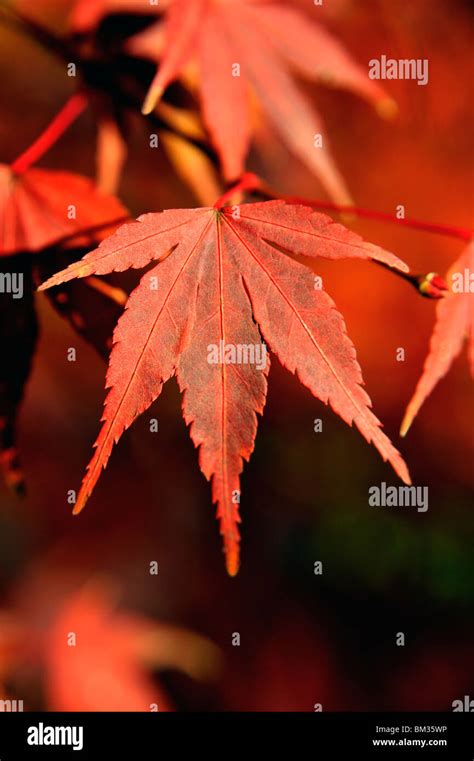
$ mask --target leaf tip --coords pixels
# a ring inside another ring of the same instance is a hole
[[[384,119],[388,120],[392,120],[398,115],[399,109],[397,102],[393,98],[389,97],[384,97],[376,103],[376,110],[378,115]]]
[[[151,86],[145,98],[141,111],[142,115],[149,115],[154,109],[163,92],[163,88],[156,86]]]
[[[408,410],[402,421],[400,428],[400,435],[403,439],[406,436],[411,426],[413,421],[413,417]]]
[[[239,571],[240,565],[240,556],[239,549],[238,545],[226,548],[225,555],[226,553],[226,568],[227,572],[230,577],[235,577]]]
[[[412,479],[408,467],[403,458],[399,454],[399,458],[397,463],[393,463],[395,466],[395,471],[399,477],[405,484],[409,486],[412,484]]]
[[[73,509],[72,513],[73,515],[77,515],[81,513],[85,506],[88,499],[88,497],[86,496],[82,496],[80,492],[78,499]]]

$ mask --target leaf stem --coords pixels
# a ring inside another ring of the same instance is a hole
[[[387,264],[378,260],[372,259],[374,263],[382,267],[412,285],[419,294],[426,298],[433,299],[442,299],[446,294],[448,287],[444,279],[437,272],[432,272],[414,275],[406,273],[391,267]]]
[[[214,205],[214,209],[220,209],[224,207],[230,199],[231,199],[237,194],[247,190],[258,190],[261,186],[261,180],[254,174],[249,172],[244,174],[238,181],[231,185],[231,187],[218,199]]]
[[[394,223],[403,223],[407,226],[416,228],[424,231],[435,232],[449,235],[466,240],[471,240],[473,233],[465,229],[433,224],[413,219],[400,219],[390,214],[352,206],[339,205],[329,201],[311,200],[303,198],[278,194],[270,189],[255,175],[244,175],[239,184],[228,191],[222,198],[224,199],[238,189],[247,189],[251,187],[262,196],[266,198],[283,200],[288,203],[300,204],[313,208],[331,210]],[[373,259],[372,261],[409,283],[424,297],[432,299],[439,299],[444,297],[447,287],[445,281],[435,272],[420,274],[405,273],[377,260]],[[222,203],[220,198],[217,204]]]
[[[470,241],[474,235],[474,230],[446,225],[427,222],[413,218],[405,218],[401,219],[392,214],[359,207],[341,205],[323,200],[310,200],[298,197],[278,195],[272,192],[270,197],[280,198],[290,203],[297,203],[317,209],[323,209],[336,211],[342,213],[353,214],[359,217],[364,218],[393,223],[427,232],[441,234],[457,238],[466,241]]]
[[[69,127],[80,115],[85,109],[87,105],[87,99],[85,95],[79,92],[71,96],[63,107],[37,139],[11,164],[11,170],[16,174],[22,174],[41,158],[58,140]]]

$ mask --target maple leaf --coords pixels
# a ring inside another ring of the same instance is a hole
[[[87,586],[64,602],[45,635],[43,651],[45,662],[45,686],[49,709],[57,711],[143,711],[172,709],[172,704],[163,690],[151,680],[145,669],[152,667],[159,669],[177,669],[196,679],[202,679],[210,677],[219,665],[219,653],[216,647],[204,637],[171,625],[153,622],[136,614],[117,612],[111,590],[105,586],[96,584]],[[69,639],[73,632],[75,636],[75,645],[71,646]]]
[[[234,575],[238,571],[240,474],[253,449],[257,425],[256,413],[262,413],[266,395],[268,366],[265,340],[281,361],[318,398],[329,405],[347,424],[355,424],[368,442],[372,442],[405,482],[410,479],[403,459],[380,428],[380,423],[370,410],[370,399],[362,388],[362,374],[342,318],[328,295],[315,288],[313,273],[281,250],[310,257],[375,259],[406,271],[406,266],[392,254],[362,240],[358,235],[307,207],[272,201],[222,209],[210,208],[167,211],[143,215],[135,222],[122,226],[96,250],[39,286],[41,290],[76,278],[145,266],[152,260],[160,261],[143,276],[138,287],[132,292],[115,331],[106,385],[110,390],[105,403],[103,425],[73,512],[81,512],[123,431],[159,396],[163,383],[175,374],[183,394],[183,413],[196,447],[200,447],[200,466],[207,479],[212,481],[213,502],[217,503],[229,574]]]
[[[0,165],[0,253],[3,277],[22,278],[22,298],[11,295],[2,300],[0,315],[2,330],[1,348],[10,361],[2,363],[0,371],[0,467],[9,486],[19,493],[24,491],[25,486],[15,439],[15,428],[17,412],[29,374],[36,345],[38,329],[33,297],[35,272],[45,273],[57,259],[57,252],[52,246],[68,247],[72,245],[85,248],[98,243],[104,236],[105,228],[108,232],[129,216],[124,207],[115,197],[99,192],[91,180],[66,172],[31,168],[18,174],[6,165]],[[116,319],[119,312],[114,310],[113,300],[105,295],[100,300],[102,323],[90,330],[90,309],[85,316],[83,308],[88,302],[83,293],[91,289],[85,283],[72,300],[70,293],[51,293],[51,299],[61,313],[69,319],[77,331],[81,333],[100,350],[106,351],[111,321],[105,318],[112,313]],[[25,256],[29,253],[35,253],[34,262]]]
[[[423,373],[418,383],[413,396],[407,408],[400,430],[402,436],[406,435],[415,417],[426,399],[431,393],[439,381],[447,374],[455,359],[460,353],[465,340],[468,339],[468,350],[471,375],[474,377],[474,294],[472,290],[471,278],[474,271],[474,242],[470,242],[459,258],[452,266],[447,276],[447,282],[461,281],[455,292],[453,290],[442,299],[437,306],[437,317],[430,344],[430,351],[425,361]]]
[[[381,112],[389,113],[394,104],[378,83],[369,79],[366,71],[353,61],[342,45],[321,25],[296,9],[275,2],[265,3],[231,0],[219,3],[212,0],[172,0],[165,9],[159,7],[160,20],[128,41],[127,52],[156,61],[158,68],[143,107],[144,114],[151,112],[167,86],[181,75],[190,61],[197,61],[203,118],[220,158],[225,179],[232,180],[242,174],[251,137],[250,88],[254,91],[259,103],[276,132],[292,153],[309,166],[335,200],[341,203],[350,203],[350,195],[332,158],[319,114],[294,81],[291,71],[311,80],[350,90],[376,104]],[[94,14],[103,15],[104,5],[111,11],[122,9],[146,12],[138,3],[113,0],[103,3],[90,16],[91,0],[78,0],[72,24],[84,29],[93,25]],[[315,145],[315,135],[321,136],[322,145]],[[164,9],[165,20],[160,19]]]
[[[36,252],[65,239],[77,246],[87,246],[101,239],[104,235],[96,235],[107,225],[112,225],[125,218],[127,213],[122,204],[115,197],[99,192],[91,180],[68,172],[31,168],[20,174],[14,173],[9,166],[0,163],[0,256],[29,251]]]

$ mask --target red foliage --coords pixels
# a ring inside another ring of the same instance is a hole
[[[355,424],[368,442],[372,442],[405,482],[410,482],[406,464],[380,428],[380,423],[370,410],[370,399],[361,387],[362,375],[343,321],[330,298],[316,284],[311,272],[292,258],[290,254],[310,257],[375,259],[405,271],[406,266],[393,256],[309,208],[277,201],[216,209],[175,210],[141,216],[138,221],[124,226],[82,260],[46,281],[42,289],[79,277],[139,267],[158,259],[160,263],[144,275],[115,331],[106,386],[111,389],[105,402],[103,425],[75,507],[76,514],[82,510],[110,456],[114,444],[140,413],[144,412],[160,394],[163,383],[176,373],[183,396],[183,413],[196,447],[200,447],[200,467],[207,478],[212,480],[213,500],[217,505],[229,574],[236,575],[239,566],[238,533],[240,492],[239,476],[253,449],[257,425],[256,413],[262,413],[266,394],[266,376],[269,370],[264,339],[289,371],[295,373],[317,398],[329,405],[349,425]],[[230,354],[237,346],[255,354],[241,358]]]

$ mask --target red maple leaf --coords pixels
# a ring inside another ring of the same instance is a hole
[[[74,510],[75,514],[82,510],[123,431],[159,396],[163,383],[175,374],[183,394],[183,413],[195,445],[200,448],[200,466],[207,479],[212,480],[213,501],[217,503],[229,573],[234,576],[239,566],[239,530],[240,474],[253,449],[257,426],[257,413],[262,413],[267,389],[268,364],[265,340],[280,360],[318,398],[330,406],[347,424],[355,424],[368,442],[372,442],[405,482],[410,482],[406,465],[381,428],[370,408],[370,399],[363,389],[361,371],[342,319],[329,295],[316,288],[313,273],[289,254],[312,257],[376,259],[404,271],[407,267],[392,254],[362,240],[358,235],[307,207],[272,201],[233,207],[174,210],[148,214],[121,228],[86,257],[49,279],[41,290],[75,278],[146,266],[152,259],[160,261],[144,275],[131,295],[116,328],[107,379],[110,390],[105,403],[103,425]]]
[[[120,588],[112,577],[102,576],[83,582],[83,572],[64,565],[48,567],[43,556],[18,587],[15,607],[0,609],[0,696],[10,698],[9,689],[15,686],[17,674],[25,673],[24,689],[36,700],[36,676],[39,671],[47,708],[54,711],[173,711],[173,702],[158,680],[152,678],[151,673],[168,670],[179,671],[194,680],[203,681],[213,680],[220,672],[222,664],[221,652],[209,639],[191,630],[119,608],[118,603]]]
[[[437,384],[448,372],[454,360],[460,353],[466,338],[468,342],[468,351],[471,374],[474,378],[474,287],[473,283],[474,273],[474,242],[471,242],[452,266],[446,278],[448,283],[452,283],[451,292],[440,301],[437,307],[437,317],[430,344],[430,351],[425,362],[423,373],[405,413],[400,432],[402,436],[406,435],[415,417],[426,399],[431,393]]]
[[[151,112],[167,86],[181,75],[190,62],[197,62],[203,119],[219,155],[225,179],[232,180],[242,175],[251,137],[250,91],[254,92],[259,104],[275,131],[290,150],[315,173],[333,198],[340,203],[350,203],[349,193],[331,155],[321,118],[311,102],[294,81],[292,71],[307,79],[347,89],[376,104],[381,113],[390,113],[395,105],[378,83],[368,78],[367,72],[353,60],[342,44],[320,24],[294,8],[277,2],[257,3],[246,0],[219,2],[212,0],[173,0],[166,4],[164,22],[161,3],[155,8],[161,19],[127,43],[127,52],[156,61],[158,70],[149,90],[143,109],[144,113]],[[72,20],[76,29],[90,28],[105,11],[151,12],[132,0],[109,0],[98,5],[87,0],[78,0]]]
[[[0,253],[4,273],[21,273],[24,283],[24,298],[3,300],[0,312],[0,323],[3,329],[2,347],[10,359],[0,368],[0,467],[9,485],[20,493],[25,488],[15,441],[15,427],[17,411],[31,367],[31,360],[36,346],[37,326],[33,300],[35,273],[52,272],[53,261],[58,268],[58,252],[51,247],[87,249],[95,245],[127,218],[128,213],[118,199],[99,191],[90,179],[68,172],[31,168],[27,164],[37,149],[35,145],[10,166],[0,163]],[[58,304],[62,314],[70,319],[76,329],[87,336],[91,334],[81,313],[81,292],[89,290],[86,285],[72,300],[67,294],[51,292],[51,300]],[[101,345],[105,344],[109,322],[91,337],[99,337]],[[106,295],[101,299],[108,309],[115,306]],[[31,260],[22,256],[28,253],[36,254]],[[73,110],[78,108],[72,101]]]
[[[103,228],[123,220],[127,213],[122,204],[115,197],[99,192],[92,180],[68,172],[31,168],[18,175],[8,165],[0,165],[0,256],[29,251],[35,252],[64,240],[75,246],[86,246],[102,238]]]

